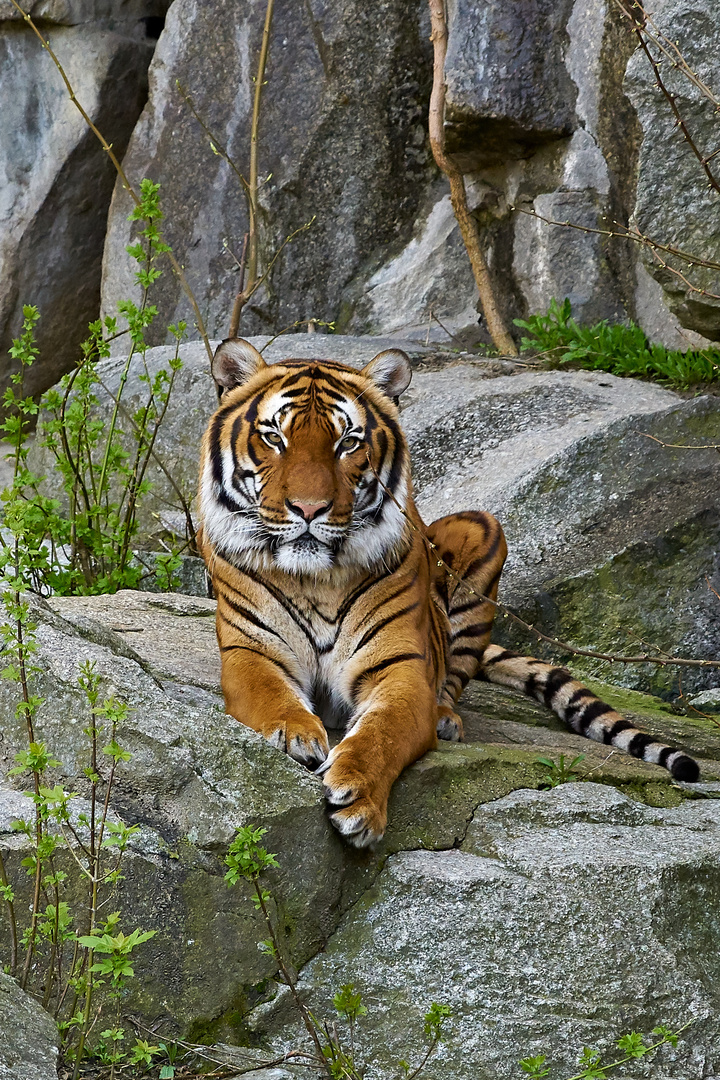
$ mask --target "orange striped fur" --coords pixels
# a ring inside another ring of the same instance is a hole
[[[444,562],[476,591],[494,599],[507,551],[501,527],[490,514],[467,511],[424,526],[413,503],[408,448],[399,424],[396,400],[410,382],[410,361],[397,349],[379,354],[362,372],[331,361],[288,360],[269,366],[249,343],[234,338],[218,347],[212,372],[225,393],[204,437],[200,472],[201,546],[217,599],[217,631],[222,660],[222,684],[227,712],[267,738],[273,745],[322,775],[333,824],[349,842],[361,847],[378,841],[385,832],[389,791],[400,772],[442,739],[462,739],[462,723],[454,708],[469,678],[479,678],[520,689],[546,703],[576,731],[667,767],[679,778],[698,779],[694,760],[636,730],[563,669],[489,645],[495,607],[464,590],[439,564],[422,535],[434,542]],[[344,728],[343,739],[330,751],[325,728]]]

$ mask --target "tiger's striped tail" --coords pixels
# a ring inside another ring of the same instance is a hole
[[[681,750],[657,741],[650,735],[641,731],[601,700],[565,669],[528,656],[523,656],[494,645],[488,645],[482,657],[476,679],[518,690],[547,706],[575,732],[589,739],[611,745],[642,760],[665,767],[675,779],[693,783],[700,779],[700,771],[697,762]]]

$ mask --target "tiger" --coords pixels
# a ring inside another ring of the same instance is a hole
[[[501,526],[490,513],[474,510],[450,514],[425,526],[414,503],[408,446],[399,421],[399,398],[411,382],[411,362],[400,348],[381,351],[361,370],[330,360],[288,359],[269,365],[250,342],[234,337],[219,344],[211,368],[221,396],[202,441],[199,492],[199,542],[217,602],[216,623],[225,711],[322,778],[331,823],[348,843],[360,848],[376,845],[386,832],[388,795],[400,772],[443,740],[462,741],[464,726],[455,706],[471,678],[515,689],[545,704],[575,732],[666,768],[678,780],[697,782],[700,769],[693,758],[637,729],[562,667],[491,644],[495,602],[508,547]],[[343,735],[331,750],[327,730],[339,728]]]

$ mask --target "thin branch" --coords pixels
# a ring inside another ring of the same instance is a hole
[[[673,444],[667,443],[647,433],[635,431],[633,433],[650,439],[665,448],[673,448],[697,450],[702,450],[709,449],[720,450],[720,444],[700,444],[696,445],[682,444]]]
[[[647,41],[648,36],[642,25],[634,15],[625,6],[622,0],[615,0],[616,4],[631,23],[631,28],[652,69],[656,83],[666,100],[675,118],[675,125],[679,127],[688,145],[698,161],[705,174],[710,186],[716,193],[720,195],[720,184],[709,167],[708,160],[698,148],[679,110],[676,99],[676,95],[667,88],[661,74],[658,60],[654,57],[649,48]],[[636,1],[632,0],[633,7],[644,15],[642,7]]]
[[[257,276],[258,254],[257,207],[258,185],[258,138],[261,97],[266,68],[274,6],[274,0],[267,0],[266,14],[256,78],[250,138],[249,199],[250,216],[249,223],[248,282],[248,287],[252,287]]]
[[[431,147],[436,164],[449,179],[451,203],[470,262],[487,326],[495,346],[501,354],[513,357],[518,355],[517,348],[496,302],[494,287],[480,241],[477,222],[469,210],[463,174],[459,168],[445,152],[445,91],[444,70],[448,36],[444,0],[429,0],[432,31],[431,36],[434,49],[433,83],[429,109],[429,134]]]
[[[582,232],[620,239],[628,239],[638,244],[662,251],[694,266],[716,270],[720,270],[720,262],[701,258],[686,252],[672,245],[661,243],[642,233],[635,227],[628,227],[615,222],[616,228],[625,230],[621,232],[611,229],[606,229],[581,225],[567,220],[560,221],[543,216],[533,209],[517,205],[510,204],[508,210],[525,214],[549,225],[571,228]]]

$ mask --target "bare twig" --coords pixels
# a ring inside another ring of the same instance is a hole
[[[700,444],[696,445],[682,444],[673,444],[667,443],[647,433],[634,430],[634,434],[640,435],[654,441],[665,448],[675,448],[697,450],[702,450],[709,449],[720,450],[720,444]]]
[[[616,228],[600,228],[582,225],[566,219],[561,221],[549,218],[532,209],[514,204],[509,204],[508,211],[516,211],[532,217],[549,225],[575,229],[584,233],[594,234],[613,238],[630,240],[643,246],[662,251],[694,266],[716,270],[720,270],[720,262],[702,258],[684,251],[670,244],[664,244],[644,234],[637,228],[615,223]],[[624,231],[615,231],[620,228]]]
[[[518,355],[516,346],[497,304],[492,280],[480,242],[477,223],[469,210],[463,174],[455,162],[446,154],[444,126],[445,112],[445,93],[444,68],[448,35],[444,0],[429,0],[434,56],[433,82],[429,111],[429,133],[431,147],[436,164],[449,179],[451,204],[468,254],[488,329],[496,348],[502,354],[514,357]]]
[[[137,207],[141,205],[141,199],[132,186],[121,164],[112,148],[79,101],[63,66],[50,45],[49,41],[44,37],[29,14],[24,10],[16,0],[10,0],[14,7],[19,12],[38,38],[43,48],[47,51],[55,65],[65,85],[71,100],[80,113],[87,125],[101,144],[112,163],[123,185]],[[213,355],[200,309],[182,267],[171,250],[167,254],[173,269],[193,309],[197,327],[205,346],[210,362]]]
[[[274,6],[274,0],[267,0],[266,13],[261,47],[256,78],[250,138],[250,159],[248,200],[250,213],[249,220],[248,281],[248,288],[253,288],[257,275],[258,255],[257,205],[258,187],[258,140],[261,97],[266,68]]]
[[[648,45],[648,35],[643,26],[642,21],[637,18],[635,12],[644,17],[644,10],[636,0],[631,0],[631,11],[625,5],[624,0],[615,0],[616,4],[630,22],[632,31],[651,66],[656,83],[666,100],[675,118],[675,126],[679,127],[689,147],[697,159],[707,178],[709,185],[716,193],[720,195],[720,182],[714,175],[708,164],[710,159],[701,153],[680,112],[677,102],[677,96],[667,88],[662,76],[658,60],[652,54]]]

